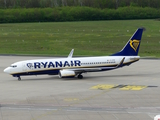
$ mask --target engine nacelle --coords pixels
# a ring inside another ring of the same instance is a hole
[[[76,75],[74,71],[64,70],[60,70],[59,73],[59,77],[62,78],[68,78],[75,77],[75,75]]]

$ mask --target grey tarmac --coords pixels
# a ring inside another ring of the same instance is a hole
[[[84,74],[84,79],[71,78],[69,79],[61,79],[57,76],[44,75],[36,76],[21,76],[22,80],[20,81],[10,75],[3,73],[4,68],[8,67],[12,63],[23,60],[38,59],[49,58],[46,57],[18,56],[0,56],[0,120],[91,120],[148,120],[153,120],[154,116],[160,113],[160,59],[143,59],[129,66],[110,71],[103,72],[89,73]]]

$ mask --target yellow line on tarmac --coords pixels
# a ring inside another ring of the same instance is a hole
[[[96,89],[105,90],[110,89],[116,86],[117,85],[110,85],[104,84],[101,84],[94,86],[89,89]]]
[[[119,88],[121,90],[141,90],[147,87],[148,86],[136,85],[110,85],[104,84],[101,84],[94,86],[89,89],[95,89],[104,90],[108,90],[114,88]]]
[[[141,90],[147,87],[148,86],[140,86],[132,85],[129,85],[125,86],[119,89],[122,90]]]
[[[64,101],[70,102],[74,101],[78,101],[80,99],[76,98],[65,98]]]

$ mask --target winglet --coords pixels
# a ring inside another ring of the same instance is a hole
[[[123,57],[123,58],[117,66],[117,68],[120,67],[124,66],[123,65],[123,63],[125,59],[125,57]]]
[[[72,58],[74,51],[74,50],[73,48],[68,56],[68,58]]]

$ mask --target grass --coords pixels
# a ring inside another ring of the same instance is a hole
[[[152,20],[124,20],[118,21],[97,21],[75,22],[66,22],[34,23],[30,23],[8,24],[0,24],[0,54],[17,54],[40,55],[63,56],[67,56],[72,48],[76,49],[75,50],[74,55],[77,56],[94,56],[109,55],[118,51],[120,51],[138,27],[146,27],[146,31],[143,33],[141,45],[139,53],[140,56],[149,56],[160,57],[160,21]]]

